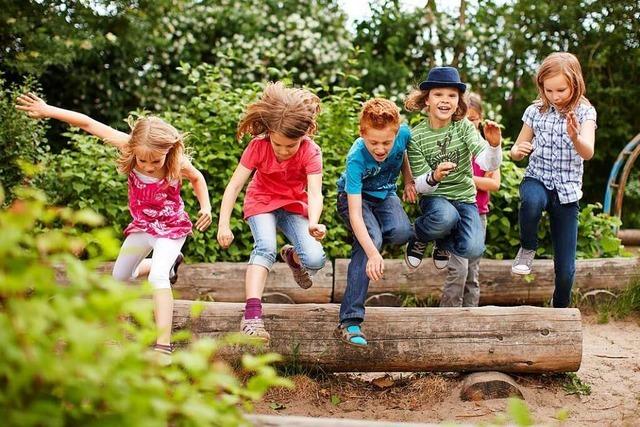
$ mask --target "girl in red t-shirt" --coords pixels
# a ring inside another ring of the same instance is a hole
[[[268,84],[260,100],[249,105],[238,127],[237,138],[241,139],[247,133],[254,137],[246,148],[234,173],[224,192],[219,217],[217,239],[222,248],[228,248],[234,239],[230,226],[230,217],[238,195],[253,172],[255,173],[247,189],[244,201],[244,218],[249,224],[254,240],[254,244],[246,274],[246,300],[245,311],[241,324],[242,332],[268,342],[270,337],[263,323],[261,300],[267,276],[277,256],[276,229],[280,229],[293,245],[286,244],[279,253],[291,269],[296,283],[305,290],[312,285],[311,276],[325,265],[325,255],[320,242],[326,235],[326,226],[318,223],[323,206],[322,187],[322,158],[320,148],[309,138],[316,131],[316,117],[320,109],[319,98],[304,89],[286,88],[281,82]]]

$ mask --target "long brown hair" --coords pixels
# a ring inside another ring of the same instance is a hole
[[[281,82],[272,82],[267,85],[260,99],[249,105],[239,123],[236,136],[239,140],[246,134],[256,136],[272,132],[278,132],[291,139],[296,139],[306,135],[313,135],[317,129],[316,118],[320,110],[320,99],[306,89],[288,88]]]
[[[585,97],[586,89],[580,64],[576,56],[567,52],[555,52],[546,57],[539,68],[536,77],[536,82],[539,96],[538,100],[541,104],[540,111],[544,113],[551,107],[551,103],[547,98],[544,92],[544,81],[549,78],[561,73],[565,77],[570,87],[571,93],[570,99],[562,109],[563,112],[573,111],[581,102],[590,105],[589,100]]]
[[[411,111],[423,111],[426,107],[426,101],[429,95],[431,89],[421,90],[416,88],[411,91],[407,97],[404,104],[406,110]],[[459,95],[458,106],[452,117],[452,121],[458,121],[466,117],[466,115],[468,108],[467,104],[464,98],[464,94],[460,89],[453,87],[450,88],[457,90]],[[427,116],[428,114],[428,108],[427,110]]]
[[[165,177],[169,180],[173,180],[180,179],[181,173],[181,166],[185,151],[184,140],[184,135],[178,132],[175,128],[158,117],[150,116],[138,118],[132,125],[130,122],[131,130],[129,141],[120,151],[120,155],[117,161],[118,167],[118,171],[127,175],[133,170],[136,161],[135,154],[136,148],[143,147],[159,155],[166,155],[164,169],[167,171]]]

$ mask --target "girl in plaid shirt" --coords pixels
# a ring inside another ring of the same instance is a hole
[[[585,86],[579,62],[573,54],[558,51],[546,57],[535,76],[540,98],[527,108],[523,116],[523,127],[511,151],[512,160],[518,161],[529,155],[529,162],[520,190],[521,201],[519,215],[521,246],[512,267],[512,273],[523,275],[531,274],[531,266],[537,246],[537,232],[542,213],[545,209],[549,215],[554,254],[555,288],[553,298],[553,307],[566,307],[570,304],[571,289],[574,281],[579,209],[578,201],[582,196],[583,161],[591,159],[594,153],[594,146],[596,123],[596,110],[585,97]]]

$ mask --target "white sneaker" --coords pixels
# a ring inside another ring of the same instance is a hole
[[[531,273],[531,266],[533,261],[535,257],[535,250],[528,250],[521,247],[520,248],[514,261],[511,270],[513,274],[523,275],[527,275]]]

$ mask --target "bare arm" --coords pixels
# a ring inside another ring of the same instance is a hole
[[[515,143],[512,147],[510,153],[512,160],[517,161],[521,160],[525,157],[529,155],[533,149],[532,142],[534,135],[532,128],[525,124],[523,126],[517,138]]]
[[[204,231],[211,225],[212,221],[210,198],[205,178],[201,172],[197,169],[186,159],[183,160],[181,175],[189,180],[193,188],[200,207],[198,214],[198,218],[195,224],[196,229],[200,231]]]
[[[219,217],[217,239],[220,245],[224,248],[229,247],[234,238],[233,234],[230,228],[230,218],[235,203],[240,192],[251,175],[252,171],[241,164],[238,165],[225,189],[221,204]]]
[[[483,177],[475,176],[473,178],[475,184],[477,189],[479,190],[491,192],[499,190],[501,181],[501,177],[500,170],[498,169],[494,171],[486,172]]]
[[[567,115],[567,131],[577,153],[585,160],[589,160],[594,156],[595,133],[595,122],[592,120],[587,120],[581,126],[574,112],[569,112]]]
[[[359,194],[347,194],[349,214],[349,218],[352,230],[356,238],[366,254],[368,259],[366,270],[367,276],[372,280],[377,280],[383,277],[384,270],[384,264],[383,259],[370,236],[363,218],[362,209],[362,196]]]
[[[97,121],[86,115],[72,111],[48,105],[46,102],[33,93],[29,93],[18,96],[16,108],[27,112],[28,116],[35,119],[42,118],[51,118],[65,122],[74,127],[80,128],[114,146],[119,149],[128,143],[129,139],[129,135],[112,128],[109,126]]]
[[[322,240],[326,234],[326,228],[324,224],[319,224],[319,220],[322,212],[323,206],[322,183],[322,174],[312,174],[307,176],[308,211],[309,227],[309,233],[317,240]]]
[[[404,190],[402,195],[403,201],[413,203],[417,201],[417,194],[414,177],[411,171],[410,165],[407,152],[405,151],[404,153],[402,166],[401,171],[403,178],[404,186]]]

